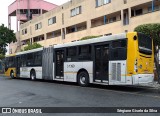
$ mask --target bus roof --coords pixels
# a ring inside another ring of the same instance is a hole
[[[16,54],[10,54],[8,55],[5,56],[8,57],[16,56]]]
[[[17,53],[16,54],[16,55],[20,55],[24,54],[31,53],[39,51],[42,51],[43,49],[43,47],[39,48],[31,50],[21,52]]]
[[[120,39],[127,38],[127,37],[126,33],[120,33],[122,34],[117,34],[108,36],[104,36],[92,39],[85,40],[73,42],[66,43],[62,44],[54,45],[54,48],[60,48],[74,46],[81,45],[85,45],[94,43],[98,43],[106,41],[116,40]]]

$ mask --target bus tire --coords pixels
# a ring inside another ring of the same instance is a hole
[[[36,81],[36,74],[35,70],[31,70],[30,77],[30,79],[34,81],[35,79]]]
[[[13,69],[10,73],[10,78],[13,79],[15,78],[14,75]]]
[[[87,87],[89,84],[89,76],[87,72],[85,71],[83,71],[79,73],[78,76],[78,84],[83,87]]]

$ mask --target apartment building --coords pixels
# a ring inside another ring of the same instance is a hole
[[[16,33],[18,39],[20,40],[20,48],[23,49],[29,41],[31,43],[35,42],[39,43],[43,46],[47,47],[52,45],[59,44],[76,41],[86,36],[97,35],[104,35],[102,36],[113,34],[126,32],[133,31],[135,27],[142,24],[151,23],[160,23],[160,0],[72,0],[42,15],[21,25],[20,26],[20,31]],[[11,46],[10,49],[13,53],[17,51],[17,46]]]

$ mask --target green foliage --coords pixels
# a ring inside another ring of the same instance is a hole
[[[100,36],[87,36],[82,38],[79,40],[84,40],[91,39],[99,37],[102,37]]]
[[[5,55],[1,54],[0,55],[0,60],[4,59],[5,57]]]
[[[152,37],[154,41],[155,46],[157,46],[157,44],[160,48],[160,23],[156,23],[154,24],[148,24],[140,25],[137,27],[136,27],[134,31],[139,32],[141,32]]]
[[[24,51],[33,50],[31,49],[41,48],[42,46],[38,43],[34,43],[32,44],[28,43],[28,46],[24,47]],[[22,49],[21,51],[23,51]]]
[[[14,30],[11,30],[4,26],[4,25],[3,23],[0,27],[0,54],[6,55],[4,54],[7,52],[6,48],[8,45],[9,44],[12,42],[16,42],[16,37],[14,32],[12,31]]]

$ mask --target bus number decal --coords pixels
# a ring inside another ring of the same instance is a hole
[[[75,68],[75,65],[74,64],[71,64],[67,65],[67,68]]]
[[[22,71],[28,71],[27,68],[22,68]]]

